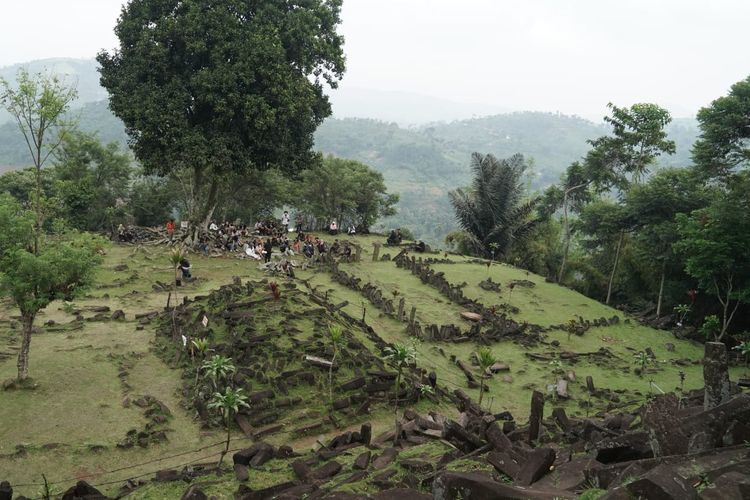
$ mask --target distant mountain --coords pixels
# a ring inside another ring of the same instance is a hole
[[[360,118],[364,117],[387,122],[394,122],[402,126],[420,125],[432,122],[458,120],[509,112],[509,109],[477,103],[462,103],[415,93],[392,91],[380,91],[358,88],[348,88],[344,82],[340,88],[330,92],[334,118]]]
[[[332,98],[338,115],[369,113],[382,118],[330,118],[316,131],[315,146],[321,152],[361,161],[383,173],[390,191],[400,194],[399,214],[383,223],[386,227],[400,226],[409,227],[418,237],[431,242],[441,241],[446,233],[456,226],[446,192],[470,182],[469,160],[472,152],[491,153],[500,158],[520,153],[533,160],[533,168],[528,177],[528,185],[533,190],[540,190],[557,181],[570,163],[584,156],[589,147],[587,141],[607,133],[608,127],[581,118],[557,113],[517,112],[446,122],[444,117],[461,111],[457,108],[435,109],[433,114],[427,110],[431,102],[437,107],[441,99],[419,98],[408,94],[358,91],[338,94]],[[80,97],[79,108],[71,112],[78,117],[81,130],[97,133],[104,142],[114,141],[126,145],[126,137],[122,122],[110,113],[98,82],[94,60],[55,60],[56,68],[78,77]],[[698,133],[696,120],[687,118],[675,120],[668,128],[670,136],[677,144],[677,154],[659,160],[666,167],[690,165],[690,148]],[[28,151],[14,123],[0,124],[0,170],[28,165]],[[434,115],[436,122],[408,127],[401,126],[394,122],[414,123],[420,120],[409,120],[409,110],[414,110],[423,119]],[[32,63],[32,71],[43,65],[41,61]],[[400,112],[382,110],[402,107]],[[406,101],[413,100],[409,108]],[[389,105],[388,96],[394,99]]]
[[[75,84],[78,92],[78,99],[74,102],[74,107],[80,107],[88,103],[105,100],[109,97],[107,93],[99,84],[98,63],[93,59],[52,58],[17,64],[0,68],[0,78],[14,83],[19,68],[25,67],[31,73],[46,73],[55,74],[63,78],[66,82]],[[4,110],[0,110],[0,125],[11,118]]]

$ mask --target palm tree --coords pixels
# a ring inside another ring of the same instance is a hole
[[[513,244],[527,238],[539,221],[532,216],[537,204],[537,198],[525,199],[525,189],[522,178],[527,165],[522,155],[515,155],[507,159],[499,160],[492,155],[483,155],[474,152],[471,161],[471,167],[474,173],[474,179],[470,188],[451,191],[449,195],[458,221],[465,233],[470,244],[476,253],[485,257],[500,258],[507,255]]]
[[[487,370],[497,362],[497,358],[493,355],[489,348],[483,348],[479,350],[477,355],[477,359],[479,363],[480,371],[480,391],[479,404],[481,408],[484,390],[484,382],[486,375]]]
[[[218,409],[221,413],[222,417],[227,433],[227,437],[225,449],[221,454],[218,466],[220,468],[224,457],[228,451],[231,437],[230,426],[233,416],[237,414],[240,407],[250,408],[245,395],[240,388],[234,389],[226,387],[224,393],[218,392],[215,393],[212,400],[208,405],[209,408]]]
[[[344,343],[343,330],[338,324],[331,324],[328,328],[329,337],[333,351],[333,355],[329,369],[329,397],[332,410],[333,410],[333,382],[332,384],[333,367],[338,353],[343,349]]]
[[[204,362],[202,369],[208,376],[211,379],[215,389],[218,389],[219,380],[225,379],[232,373],[236,372],[236,369],[232,362],[231,358],[216,354],[211,359]]]

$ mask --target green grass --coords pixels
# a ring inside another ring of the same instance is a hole
[[[82,477],[94,484],[111,482],[100,489],[114,495],[122,479],[185,464],[218,460],[223,431],[201,429],[192,411],[185,410],[180,392],[184,376],[158,356],[154,324],[136,331],[135,313],[163,310],[170,292],[151,289],[156,280],[171,284],[172,276],[166,249],[147,247],[145,253],[132,247],[110,246],[94,287],[70,306],[55,302],[38,316],[31,348],[31,375],[38,387],[34,390],[0,392],[0,478],[16,484],[41,482],[42,472],[53,482],[58,493]],[[677,340],[670,334],[629,322],[622,313],[513,267],[495,264],[489,270],[490,277],[504,286],[500,294],[482,290],[477,284],[488,276],[488,267],[452,255],[457,264],[434,265],[453,283],[467,282],[464,293],[488,306],[509,302],[520,310],[513,318],[545,326],[563,323],[578,315],[588,319],[617,315],[623,319],[618,325],[590,329],[581,338],[558,330],[547,333],[543,344],[530,348],[509,341],[489,346],[497,358],[511,366],[512,383],[504,382],[502,373],[488,380],[484,401],[494,412],[509,410],[522,422],[526,420],[532,389],[544,390],[556,378],[549,363],[528,359],[528,352],[593,352],[605,347],[615,356],[598,364],[584,357],[576,363],[563,361],[563,369],[576,372],[577,380],[568,387],[573,399],[545,405],[548,414],[555,404],[565,407],[569,414],[584,414],[577,401],[587,399],[585,377],[591,374],[597,387],[621,391],[620,400],[643,402],[651,389],[650,380],[667,392],[679,386],[679,371],[686,373],[685,389],[702,387],[702,346]],[[394,303],[405,296],[407,314],[412,305],[417,308],[417,320],[424,325],[454,323],[469,327],[460,317],[461,308],[392,262],[371,262],[372,243],[381,237],[358,236],[364,250],[362,263],[342,264],[340,268],[378,286],[388,294],[398,290]],[[343,429],[326,428],[307,436],[290,435],[289,430],[316,420],[327,410],[328,394],[304,385],[291,388],[289,397],[299,396],[306,400],[304,406],[281,417],[286,431],[266,438],[273,444],[291,443],[296,451],[307,451],[336,433],[357,429],[362,422],[373,422],[373,436],[392,428],[393,408],[376,405],[371,414],[345,420]],[[404,324],[382,313],[355,291],[332,282],[328,274],[310,269],[296,274],[335,303],[350,302],[343,310],[359,319],[365,306],[367,321],[384,341],[410,343]],[[148,421],[137,406],[123,407],[124,389],[118,374],[125,360],[130,399],[148,394],[165,403],[172,410],[167,441],[147,448],[118,449],[116,445],[130,429],[143,429]],[[469,364],[478,344],[418,341],[418,366],[437,373],[438,384],[450,390],[460,388],[478,400],[479,389],[468,389],[465,376],[450,359],[451,354]],[[256,263],[231,257],[209,258],[193,255],[190,259],[198,280],[178,289],[178,297],[204,295],[238,276],[244,280],[265,278]],[[0,304],[0,381],[15,377],[15,356],[21,333],[11,327],[17,314],[6,301]],[[71,309],[81,308],[86,319],[95,314],[85,308],[104,305],[126,312],[125,322],[84,322],[82,328],[70,328]],[[287,479],[291,470],[285,464],[273,462],[251,476],[250,487],[261,488]],[[228,499],[238,486],[231,475],[201,477],[206,494]],[[178,498],[188,486],[180,483],[151,484],[131,496],[135,498]],[[656,354],[655,372],[634,376],[634,353],[650,347]],[[404,458],[411,456],[437,461],[447,448],[439,443],[430,443],[402,452]],[[452,417],[456,409],[422,400],[415,408],[425,414],[430,408]],[[298,306],[272,311],[260,324],[278,331],[279,317]],[[511,279],[527,279],[537,284],[532,288],[516,287],[510,298],[506,284]],[[303,318],[295,323],[302,338],[313,334],[313,319]],[[367,480],[345,486],[347,491],[366,492],[373,488]],[[450,464],[458,470],[474,470],[483,464],[469,460]],[[39,486],[15,487],[17,495],[40,496]],[[234,430],[232,448],[244,446],[250,442]],[[368,350],[379,354],[371,339],[354,332]],[[346,461],[343,478],[360,449],[339,459]],[[277,345],[290,350],[291,340],[281,334]],[[352,375],[348,368],[335,376],[340,384]],[[593,398],[594,411],[604,408],[609,401]],[[673,364],[677,358],[694,361],[688,367]],[[740,368],[731,368],[732,379],[744,371]],[[129,265],[126,271],[113,270],[122,263]],[[665,349],[668,342],[675,345],[674,353]],[[393,249],[382,248],[381,253],[397,254]],[[51,327],[43,325],[50,319],[57,324]],[[129,468],[113,473],[105,472],[124,467]],[[307,290],[298,279],[299,290]],[[555,339],[560,347],[549,345]]]

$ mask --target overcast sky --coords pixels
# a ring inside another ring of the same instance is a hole
[[[345,36],[348,70],[341,87],[412,92],[461,102],[480,103],[515,110],[559,111],[597,119],[606,113],[606,102],[627,105],[637,102],[655,102],[670,109],[674,116],[687,116],[727,91],[731,84],[750,75],[746,24],[750,18],[750,0],[344,0],[342,32]],[[0,66],[48,57],[91,57],[102,48],[112,48],[118,45],[112,31],[123,0],[0,0]]]

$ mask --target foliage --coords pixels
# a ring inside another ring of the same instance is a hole
[[[634,362],[640,367],[641,377],[645,369],[648,364],[653,363],[654,360],[651,355],[644,351],[640,351],[634,355]]]
[[[480,388],[479,405],[481,406],[484,390],[484,382],[487,370],[497,362],[497,359],[489,348],[481,348],[477,354],[477,360],[479,364],[480,372]]]
[[[217,354],[212,357],[204,362],[201,368],[206,374],[212,382],[215,389],[218,389],[219,383],[228,379],[228,377],[236,371],[236,368],[230,358]]]
[[[733,350],[739,351],[740,355],[747,361],[750,360],[750,340],[746,340],[733,347]]]
[[[715,294],[722,307],[722,323],[717,340],[722,340],[741,302],[750,302],[750,254],[747,250],[750,246],[750,171],[737,175],[732,188],[713,198],[708,207],[693,211],[690,215],[678,213],[677,217],[680,240],[674,244],[675,250],[685,258],[687,273],[698,281],[699,287],[710,294]]]
[[[248,401],[241,388],[234,389],[230,387],[226,387],[224,393],[218,392],[214,393],[212,400],[208,404],[208,408],[212,409],[216,409],[220,411],[227,433],[227,438],[225,448],[219,460],[218,467],[220,467],[226,453],[228,452],[231,438],[230,426],[231,426],[232,417],[238,413],[240,408],[250,408]]]
[[[750,160],[750,147],[748,146],[750,138],[750,77],[733,84],[728,95],[720,97],[712,102],[710,106],[701,108],[697,115],[701,133],[693,148],[693,158],[697,166],[710,177],[715,177],[727,179],[737,167],[747,167]]]
[[[147,173],[169,174],[191,170],[191,211],[188,215],[194,226],[206,224],[218,202],[222,179],[254,168],[261,170],[276,166],[293,173],[307,166],[314,156],[311,150],[315,128],[332,112],[324,91],[324,83],[335,88],[344,71],[343,38],[335,31],[340,19],[341,1],[313,0],[305,3],[232,1],[213,3],[196,0],[165,2],[158,0],[142,0],[125,5],[115,29],[121,45],[114,53],[102,52],[96,57],[101,66],[101,83],[109,92],[111,109],[125,124],[135,156],[141,161]]]
[[[301,196],[294,204],[302,212],[309,213],[315,217],[319,227],[325,228],[331,220],[335,220],[343,230],[350,225],[354,225],[360,233],[367,232],[377,219],[396,214],[394,206],[398,201],[398,196],[387,193],[382,173],[373,170],[366,165],[356,161],[327,156],[311,168],[302,173],[302,180],[299,189]]]
[[[396,409],[398,405],[398,393],[400,389],[400,385],[403,369],[412,363],[416,361],[417,352],[415,347],[399,343],[396,343],[392,345],[384,348],[384,359],[397,370],[397,376],[394,387],[395,394],[394,397]]]
[[[95,136],[77,132],[73,132],[66,135],[55,157],[54,175],[58,183],[55,190],[61,204],[60,214],[76,229],[95,231],[105,229],[112,231],[116,225],[114,220],[107,218],[112,213],[119,220],[123,220],[125,201],[128,195],[131,175],[130,156],[120,151],[117,143],[111,143],[105,146]]]
[[[328,328],[329,341],[333,350],[333,355],[331,360],[331,364],[329,368],[329,398],[332,409],[333,407],[333,368],[337,355],[342,351],[345,344],[345,340],[343,334],[343,330],[340,325],[334,324],[330,324]]]
[[[702,335],[708,340],[713,339],[717,341],[720,340],[719,335],[721,331],[721,321],[717,315],[712,314],[705,316],[702,324],[700,330]]]
[[[161,177],[139,174],[133,178],[127,208],[135,224],[141,226],[159,226],[169,219],[175,204],[175,198],[173,193],[176,189],[175,183]]]
[[[16,77],[16,88],[12,87],[6,80],[0,78],[0,104],[12,115],[25,142],[32,160],[35,175],[34,206],[35,216],[34,253],[38,253],[44,216],[44,207],[42,183],[42,169],[47,160],[58,148],[65,138],[70,126],[62,117],[77,96],[76,88],[68,86],[56,76],[46,76],[40,73],[32,76],[24,69],[20,69]]]
[[[101,262],[100,241],[95,237],[73,231],[68,231],[49,237],[35,248],[34,213],[24,209],[8,195],[0,195],[0,294],[8,296],[20,312],[23,319],[23,339],[18,362],[18,380],[25,380],[28,376],[28,358],[33,322],[38,312],[55,300],[69,300],[78,295],[92,283],[96,266]]]
[[[497,257],[505,257],[516,242],[520,242],[527,238],[538,222],[533,215],[537,199],[525,200],[525,190],[521,178],[528,165],[521,154],[499,161],[493,156],[474,153],[470,164],[475,178],[470,189],[458,189],[449,193],[459,224],[465,232],[475,254],[487,257],[491,255],[490,244],[497,243]]]

